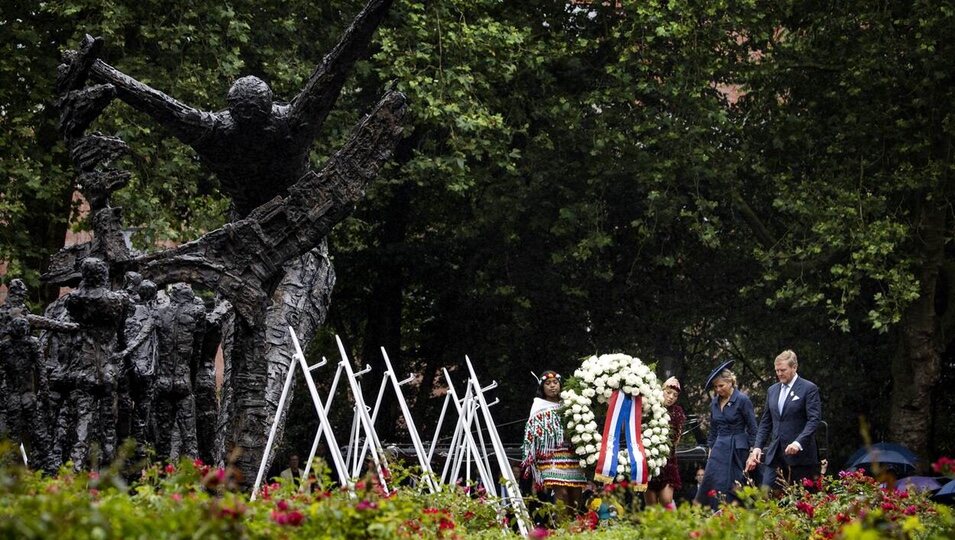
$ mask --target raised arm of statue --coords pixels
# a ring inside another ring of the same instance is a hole
[[[332,108],[349,73],[356,61],[364,55],[372,35],[383,19],[393,0],[369,0],[333,49],[322,59],[299,94],[291,100],[289,116],[292,128],[299,137],[310,140],[315,138]]]
[[[185,144],[191,145],[202,139],[215,126],[215,117],[213,113],[204,112],[184,104],[160,91],[138,81],[98,59],[91,68],[92,77],[100,82],[112,84],[116,89],[118,97],[132,107],[151,116]]]

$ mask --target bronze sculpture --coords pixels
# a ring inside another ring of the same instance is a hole
[[[242,77],[231,86],[226,111],[205,112],[194,109],[117,71],[98,59],[103,41],[87,37],[59,71],[61,129],[79,173],[79,187],[90,202],[95,240],[65,249],[55,257],[44,279],[49,283],[75,284],[84,258],[94,255],[104,260],[115,275],[132,270],[160,286],[184,282],[216,294],[218,304],[208,310],[175,285],[169,296],[182,297],[176,308],[189,322],[166,323],[159,315],[157,374],[159,394],[178,400],[175,409],[191,407],[179,367],[184,359],[176,357],[165,367],[166,355],[189,354],[191,365],[202,364],[189,388],[202,405],[168,443],[159,443],[171,455],[196,453],[194,421],[216,422],[215,441],[201,444],[220,464],[231,451],[238,450],[238,465],[249,478],[261,456],[268,428],[277,410],[278,393],[292,357],[284,337],[289,324],[307,341],[324,319],[335,278],[327,253],[324,236],[351,211],[398,141],[405,107],[403,95],[388,91],[346,142],[318,171],[309,170],[308,152],[341,89],[350,68],[362,54],[392,1],[371,0],[312,74],[302,91],[287,103],[275,102],[266,83],[254,77]],[[145,113],[196,151],[201,162],[218,176],[223,191],[232,199],[232,222],[196,240],[173,249],[142,255],[132,252],[122,239],[122,211],[109,205],[110,194],[124,185],[130,174],[110,166],[114,158],[129,150],[122,140],[84,131],[115,96]],[[220,404],[210,397],[210,353],[220,336],[225,357],[224,385]],[[102,338],[112,342],[110,358],[131,358],[140,347],[132,327]],[[52,305],[47,318],[71,322],[76,310]],[[191,347],[164,344],[164,327],[181,339],[192,338]],[[65,344],[49,337],[46,348],[56,358],[64,359]],[[60,383],[59,398],[51,391],[53,401],[77,390]],[[136,305],[133,293],[121,297]],[[149,430],[138,424],[131,432]],[[120,327],[131,319],[120,316]],[[88,78],[100,83],[86,87]],[[65,434],[58,429],[57,445]]]

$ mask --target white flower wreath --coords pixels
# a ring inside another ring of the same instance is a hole
[[[642,436],[650,477],[658,475],[661,469],[666,463],[670,454],[669,417],[664,401],[663,390],[654,372],[639,359],[623,354],[608,354],[588,357],[563,386],[561,412],[571,441],[583,467],[593,467],[598,460],[602,437],[602,424],[597,424],[593,402],[594,398],[605,410],[614,389],[632,396],[643,396],[643,425]],[[626,449],[618,450],[619,459],[616,480],[621,481],[629,477],[630,465]]]

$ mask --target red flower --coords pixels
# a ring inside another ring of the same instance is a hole
[[[812,478],[803,478],[802,483],[803,487],[809,489],[815,487],[815,484]]]
[[[464,520],[468,520],[472,519],[475,515],[475,513],[474,512],[469,510],[470,511],[466,511],[463,515]]]
[[[810,503],[803,501],[798,501],[795,506],[799,510],[803,512],[811,519],[813,518],[814,514],[815,507]]]
[[[881,504],[881,508],[885,511],[890,511],[897,510],[897,507],[893,502],[889,501],[885,501]]]
[[[89,480],[93,480],[94,481],[99,480],[100,476],[98,472],[96,471],[89,471],[88,476]]]
[[[455,528],[454,522],[444,517],[441,517],[438,524],[439,530],[451,530]]]
[[[529,538],[536,539],[545,538],[551,535],[551,532],[547,529],[540,527],[535,527],[529,534]]]
[[[708,497],[712,498],[717,496],[718,492],[717,490],[713,489],[712,489],[707,492],[707,497]]]
[[[278,509],[279,510],[283,512],[287,511],[289,508],[287,501],[283,500],[279,500],[276,505]]]
[[[573,529],[578,532],[588,530],[592,530],[596,529],[599,523],[599,516],[593,511],[589,511],[588,513],[577,517],[575,525]]]
[[[164,470],[167,475],[170,475],[174,473],[176,469],[175,470],[175,465],[171,463],[170,463],[165,466]]]
[[[842,512],[838,512],[840,513],[837,513],[836,518],[837,522],[842,523],[848,523],[853,520],[852,519],[851,517]]]
[[[304,520],[304,515],[300,512],[296,510],[293,510],[286,515],[286,520],[288,524],[293,526],[297,526],[301,525]]]
[[[236,519],[240,517],[244,510],[244,506],[238,506],[235,508],[227,507],[223,507],[219,509],[218,514],[219,517]]]
[[[935,473],[948,476],[955,474],[955,460],[946,456],[941,456],[936,462],[932,464],[932,468]]]
[[[918,508],[914,505],[908,505],[902,512],[906,515],[913,515],[917,513],[918,512]]]
[[[98,489],[94,488],[93,488],[89,490],[89,495],[90,493],[91,497],[95,498],[99,496],[100,492]]]
[[[171,499],[176,502],[181,502],[183,498],[181,494],[179,493],[174,493],[170,495]]]
[[[698,530],[694,530],[689,533],[690,538],[700,538],[702,534],[702,532]]]

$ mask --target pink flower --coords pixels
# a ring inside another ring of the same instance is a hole
[[[174,464],[170,463],[165,466],[164,470],[166,474],[170,475],[174,473],[176,469]]]
[[[546,538],[551,535],[550,530],[540,527],[535,527],[529,534],[529,538],[536,539]]]
[[[815,485],[814,481],[810,478],[803,478],[802,483],[803,487],[809,489],[810,489],[816,486]]]
[[[914,505],[908,505],[902,512],[906,515],[913,515],[917,513],[918,512],[918,508]]]
[[[287,501],[283,500],[279,500],[276,505],[278,509],[279,510],[283,512],[287,511],[289,508]]]
[[[368,510],[372,510],[377,508],[377,504],[374,502],[370,502],[366,500],[362,500],[356,505],[356,509],[360,511]]]
[[[170,495],[171,499],[176,502],[181,502],[183,498],[181,494],[179,493],[174,493]]]

